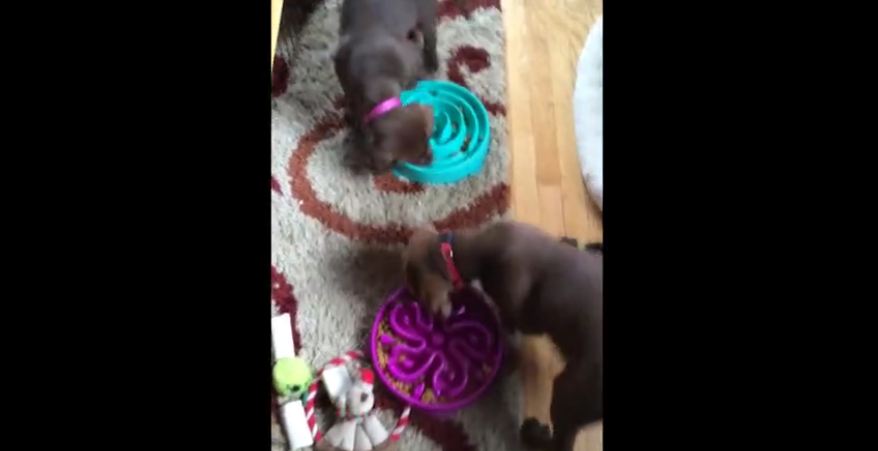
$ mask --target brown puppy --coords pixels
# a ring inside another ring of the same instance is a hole
[[[452,234],[439,234],[431,230],[418,230],[412,236],[404,253],[405,280],[410,290],[435,314],[447,316],[450,311],[448,296],[458,273],[464,283],[477,279],[496,304],[505,327],[527,334],[549,336],[567,363],[554,382],[550,412],[554,430],[550,437],[547,427],[527,418],[522,427],[522,438],[530,445],[537,447],[551,446],[556,450],[572,450],[579,427],[602,419],[602,253],[582,251],[563,243],[528,225],[512,222],[499,222],[479,231],[458,231]],[[442,242],[449,243],[453,255],[446,258],[441,250]]]
[[[401,91],[410,87],[428,71],[433,72],[439,67],[436,49],[436,0],[344,0],[341,13],[340,43],[334,58],[335,70],[345,94],[348,105],[348,119],[353,128],[354,148],[347,161],[357,169],[367,169],[377,173],[388,171],[398,160],[427,165],[432,158],[428,143],[433,127],[433,110],[424,105],[412,105],[395,108],[368,118],[369,114],[382,102],[399,96]]]

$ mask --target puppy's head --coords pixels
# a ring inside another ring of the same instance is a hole
[[[434,315],[441,315],[442,318],[446,318],[450,315],[452,307],[449,297],[453,287],[445,270],[439,246],[439,234],[431,228],[422,228],[414,231],[403,254],[404,273],[406,286],[424,307]]]
[[[432,153],[429,146],[429,139],[433,131],[433,110],[430,106],[418,104],[410,104],[393,110],[371,122],[367,130],[368,143],[373,159],[376,163],[374,169],[378,172],[383,172],[390,169],[397,161],[404,161],[421,165],[429,164],[432,160]]]

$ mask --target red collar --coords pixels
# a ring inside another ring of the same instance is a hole
[[[454,262],[454,254],[452,246],[453,236],[452,232],[447,232],[440,235],[440,251],[446,266],[447,271],[451,280],[453,286],[455,290],[459,290],[464,286],[464,282]]]

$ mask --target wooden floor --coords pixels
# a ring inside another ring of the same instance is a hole
[[[506,40],[506,59],[508,79],[507,115],[512,161],[512,210],[517,220],[534,224],[555,235],[572,237],[582,242],[600,241],[603,237],[600,214],[587,195],[582,179],[574,137],[572,98],[577,61],[590,27],[602,12],[602,0],[502,0]]]
[[[602,12],[602,0],[501,0],[504,18],[508,82],[507,115],[512,163],[511,185],[513,215],[515,219],[533,224],[554,235],[573,237],[581,243],[601,241],[603,232],[600,213],[591,201],[583,184],[576,149],[573,122],[572,97],[577,62],[590,27]],[[577,436],[576,451],[602,451],[602,423],[585,429]]]

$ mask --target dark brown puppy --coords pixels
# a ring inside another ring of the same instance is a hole
[[[401,91],[410,87],[428,71],[433,72],[439,67],[436,49],[436,0],[345,0],[341,12],[340,44],[334,58],[335,70],[345,94],[348,105],[348,118],[353,128],[354,148],[348,162],[357,169],[367,169],[377,173],[388,171],[398,159],[421,164],[430,163],[431,157],[428,141],[433,129],[433,113],[431,108],[418,104],[393,109],[369,121],[365,117],[381,102],[399,95]]]
[[[441,242],[451,242],[453,264],[465,283],[478,278],[484,290],[496,303],[505,327],[527,334],[546,334],[555,344],[566,362],[564,369],[554,380],[551,410],[554,433],[549,436],[547,427],[541,437],[532,430],[536,426],[533,420],[526,420],[522,428],[523,439],[530,445],[540,447],[551,446],[556,450],[572,450],[577,432],[581,426],[602,419],[602,268],[603,258],[600,252],[582,251],[549,236],[534,227],[514,222],[499,222],[479,231],[462,231],[441,235],[431,230],[418,230],[412,236],[403,255],[406,282],[412,292],[435,314],[449,315],[450,309],[448,294],[452,289],[453,273],[440,249]]]

